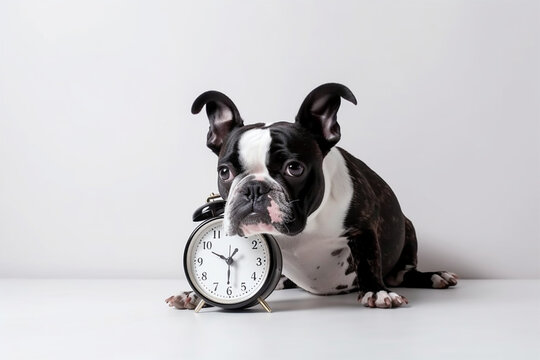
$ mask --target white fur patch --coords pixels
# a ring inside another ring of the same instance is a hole
[[[431,276],[432,286],[434,288],[439,288],[439,289],[443,288],[447,288],[449,285],[447,281],[440,276],[436,274],[434,274]]]
[[[362,305],[367,306],[369,306],[369,299],[373,296],[373,292],[367,292],[362,298],[360,301]]]
[[[382,308],[391,307],[392,300],[391,299],[387,291],[380,291],[376,293],[378,294],[377,295],[375,303],[376,307]]]
[[[432,286],[433,288],[444,289],[448,288],[449,286],[453,286],[457,285],[458,281],[458,277],[456,274],[444,271],[439,274],[434,274],[431,276]]]
[[[178,309],[195,309],[195,308],[199,301],[198,297],[195,293],[191,291],[187,291],[175,296],[172,296],[165,300],[170,307],[174,307]]]
[[[327,155],[323,161],[323,169],[325,184],[323,199],[320,206],[308,218],[304,231],[296,236],[274,235],[281,248],[284,262],[283,273],[301,288],[316,294],[327,294],[338,293],[352,288],[356,276],[355,272],[350,272],[346,275],[350,253],[347,239],[342,236],[345,230],[344,223],[353,193],[353,186],[350,178],[345,160],[337,148],[333,148]],[[345,288],[336,289],[336,285],[345,285]],[[338,251],[338,255],[332,255],[333,251]]]
[[[280,222],[283,220],[283,214],[280,209],[279,207],[273,199],[270,199],[270,205],[267,210],[268,210],[269,215],[273,223]]]
[[[266,165],[272,139],[271,138],[270,129],[252,129],[244,133],[238,142],[239,158],[241,164],[248,173],[258,176],[263,175],[268,175],[268,171]]]
[[[353,186],[345,160],[340,151],[336,148],[332,148],[323,161],[323,171],[325,184],[324,195],[321,203],[318,209],[313,212],[308,218],[304,232],[322,235],[338,237],[342,235],[344,231],[344,222],[347,215],[353,194]]]
[[[270,224],[258,223],[257,224],[243,225],[241,225],[241,229],[245,237],[246,236],[251,236],[251,235],[264,233],[268,234],[276,232],[276,230],[274,226]]]
[[[399,307],[403,305],[408,303],[408,300],[404,297],[394,292],[389,292],[382,290],[376,293],[372,292],[368,292],[364,294],[362,298],[359,300],[361,304],[367,307],[386,308],[392,308]]]
[[[444,271],[444,272],[441,273],[442,278],[451,286],[457,285],[457,281],[458,277],[456,274]]]
[[[405,302],[403,298],[398,294],[394,292],[387,293],[390,297],[394,306],[400,306]]]

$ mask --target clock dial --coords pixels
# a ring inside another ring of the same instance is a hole
[[[269,274],[270,262],[270,250],[266,241],[262,235],[256,235],[248,237],[232,236],[226,236],[224,232],[221,218],[203,225],[194,235],[187,251],[186,263],[188,275],[199,292],[209,299],[218,303],[229,304],[238,303],[246,300],[257,294],[264,284]]]

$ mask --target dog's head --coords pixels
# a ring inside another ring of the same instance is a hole
[[[340,139],[340,129],[336,116],[342,98],[356,104],[356,99],[348,88],[339,84],[331,83],[320,86],[312,91],[304,100],[296,117],[295,123],[279,122],[269,125],[261,124],[245,125],[235,104],[225,95],[216,91],[209,91],[202,94],[193,102],[192,113],[197,115],[205,105],[210,125],[206,144],[218,157],[218,186],[220,194],[227,202],[224,217],[225,229],[230,235],[237,234],[247,236],[258,233],[296,235],[304,229],[308,216],[320,206],[324,193],[324,178],[322,165],[324,157]]]

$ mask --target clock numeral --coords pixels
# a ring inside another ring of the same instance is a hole
[[[258,256],[256,263],[257,266],[261,266],[262,264],[262,259],[259,257]]]
[[[208,250],[212,249],[212,242],[208,241],[203,241],[203,249]]]
[[[216,239],[216,238],[219,239],[220,237],[220,230],[214,230],[213,233],[213,238]]]
[[[218,291],[217,290],[219,283],[220,282],[215,282],[213,283],[215,286],[214,291]]]
[[[250,277],[254,280],[256,280],[256,272],[253,272],[252,276]]]
[[[203,262],[203,258],[199,257],[198,259],[197,257],[197,262],[199,266],[202,266]]]
[[[257,245],[257,241],[255,240],[253,240],[252,243],[253,246],[252,249],[258,249]]]
[[[232,287],[230,286],[228,287],[227,287],[226,291],[227,295],[230,295],[228,296],[232,295]]]
[[[207,273],[205,272],[204,271],[201,275],[202,280],[207,280]]]
[[[241,291],[245,291],[247,289],[246,284],[247,283],[243,282],[241,284]]]

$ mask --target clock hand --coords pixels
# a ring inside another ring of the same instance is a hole
[[[230,255],[227,261],[228,265],[229,263],[232,264],[233,262],[233,256],[238,252],[238,248],[235,248],[235,249],[232,254],[233,255]]]
[[[228,269],[227,272],[227,285],[231,284],[230,283],[230,272],[231,264],[233,263],[233,259],[232,258],[236,253],[238,251],[237,247],[234,251],[232,255],[231,254],[231,247],[229,244],[229,256],[227,260]]]
[[[229,265],[233,263],[234,262],[233,257],[238,251],[238,248],[235,248],[235,249],[232,254],[232,255],[229,256],[226,260],[227,264]]]
[[[224,260],[227,261],[228,259],[228,258],[224,256],[212,251],[212,253]]]

